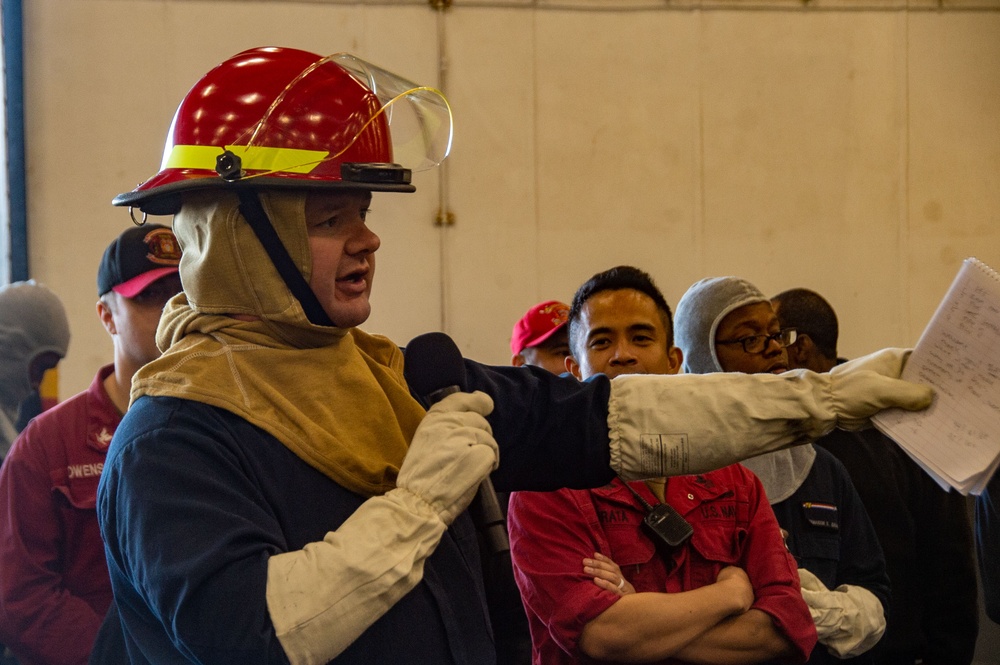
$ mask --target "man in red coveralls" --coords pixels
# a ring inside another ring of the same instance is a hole
[[[817,642],[811,616],[800,594],[796,565],[784,547],[777,522],[758,479],[738,463],[710,473],[627,483],[619,479],[600,489],[513,493],[508,521],[515,574],[529,618],[535,663],[650,662],[675,658],[683,661],[756,663],[773,659],[804,662]],[[649,276],[636,268],[620,266],[594,276],[577,291],[569,315],[571,357],[567,368],[581,380],[600,373],[613,377],[625,374],[675,374],[681,366],[681,352],[674,346],[670,308]],[[694,529],[683,541],[672,544],[645,529],[644,520],[651,506],[669,504],[672,526]]]
[[[164,303],[181,290],[178,268],[181,250],[170,228],[148,224],[127,229],[107,247],[99,267],[97,312],[114,345],[114,363],[101,368],[89,388],[32,420],[15,442],[0,471],[0,621],[0,639],[16,655],[21,665],[86,663],[97,631],[113,599],[95,507],[97,489],[108,445],[128,406],[132,377],[140,367],[161,355],[154,338]]]

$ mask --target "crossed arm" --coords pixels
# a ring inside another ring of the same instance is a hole
[[[582,654],[596,659],[623,662],[651,662],[673,657],[696,663],[747,663],[784,657],[804,661],[815,643],[815,631],[792,575],[796,574],[773,523],[777,546],[761,549],[746,571],[734,566],[723,566],[712,583],[684,591],[635,593],[612,560],[592,553],[609,548],[592,527],[597,516],[582,513],[571,489],[553,493],[515,493],[510,504],[509,521],[515,573],[533,629],[547,630],[550,641],[535,643],[536,648],[551,649],[553,643],[568,654]],[[756,598],[747,573],[757,576],[763,598]],[[758,535],[751,529],[748,544],[753,548]],[[772,608],[782,616],[784,623],[771,617]],[[801,605],[791,610],[788,603]]]
[[[612,580],[624,579],[617,565],[602,555],[596,553],[594,559],[584,559],[585,571],[594,575],[594,582],[600,588],[621,594],[621,598],[584,627],[579,640],[580,651],[591,658],[629,662],[655,661],[673,657],[694,663],[750,663],[793,655],[794,650],[789,640],[776,629],[770,615],[750,607],[754,599],[752,587],[745,572],[737,567],[723,567],[714,583],[694,590],[676,593],[636,593],[627,582],[619,589]]]

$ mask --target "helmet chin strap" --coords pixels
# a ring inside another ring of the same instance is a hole
[[[266,214],[258,196],[254,190],[249,188],[240,188],[237,193],[240,201],[239,210],[250,226],[268,255],[277,271],[292,294],[301,304],[308,320],[315,325],[334,327],[335,325],[329,317],[311,288],[295,264]]]

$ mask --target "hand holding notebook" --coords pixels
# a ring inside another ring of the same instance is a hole
[[[965,260],[949,290],[923,333],[905,367],[902,378],[933,386],[936,392],[934,404],[923,412],[886,411],[873,418],[876,427],[892,438],[943,487],[952,487],[963,494],[979,494],[1000,465],[1000,275],[974,257]]]

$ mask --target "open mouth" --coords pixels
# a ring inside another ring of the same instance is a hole
[[[367,268],[360,268],[336,279],[339,288],[350,293],[357,293],[364,292],[367,287],[367,280],[369,272]]]

